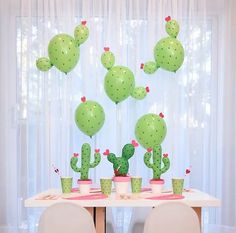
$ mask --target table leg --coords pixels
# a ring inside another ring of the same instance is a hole
[[[196,213],[198,217],[200,226],[200,230],[201,229],[201,225],[202,221],[201,217],[202,213],[202,208],[200,207],[193,207],[193,209]]]
[[[96,207],[95,210],[95,217],[94,217],[95,219],[96,233],[105,233],[106,231],[106,207]]]
[[[94,208],[92,207],[86,207],[86,209],[92,216],[94,220]]]

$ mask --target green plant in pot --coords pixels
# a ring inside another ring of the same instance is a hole
[[[92,184],[92,180],[90,179],[89,178],[89,170],[90,168],[94,168],[100,163],[101,159],[100,151],[99,149],[95,149],[94,156],[94,162],[91,162],[91,148],[89,144],[88,143],[84,143],[82,146],[81,153],[81,165],[79,168],[77,164],[79,160],[79,154],[74,153],[74,154],[70,161],[71,168],[76,172],[79,172],[80,174],[80,178],[78,181],[79,186],[80,188],[80,192],[83,193],[89,193],[90,189],[90,185]]]
[[[151,186],[154,193],[161,193],[165,180],[161,179],[161,175],[167,171],[170,167],[170,161],[167,153],[162,155],[162,149],[161,144],[165,138],[167,129],[166,128],[166,124],[164,120],[164,116],[161,112],[159,115],[155,114],[147,114],[141,117],[137,122],[135,128],[135,133],[137,140],[143,147],[147,149],[147,151],[144,156],[144,162],[147,167],[153,169],[153,177],[150,181]]]
[[[129,159],[134,155],[135,151],[135,147],[137,147],[138,143],[134,140],[132,140],[132,142],[125,145],[122,150],[122,154],[119,158],[113,153],[109,153],[111,152],[107,149],[103,154],[108,157],[107,158],[108,161],[113,164],[114,175],[113,180],[115,184],[117,194],[124,194],[128,192],[128,187],[130,180],[130,176],[128,175],[129,167]]]

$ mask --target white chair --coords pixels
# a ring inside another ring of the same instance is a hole
[[[198,217],[194,210],[186,204],[178,202],[168,202],[154,208],[148,216],[145,222],[144,231],[144,233],[200,233],[200,225]]]
[[[58,203],[51,206],[46,209],[42,214],[40,218],[39,224],[39,228],[38,233],[96,233],[92,216],[90,214],[86,209],[78,205],[71,203],[63,202],[65,203]]]

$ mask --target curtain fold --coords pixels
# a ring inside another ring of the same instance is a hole
[[[175,0],[76,0],[62,1],[42,0],[0,1],[1,20],[0,35],[1,60],[0,65],[0,104],[1,108],[0,121],[0,191],[0,233],[28,232],[32,233],[37,231],[37,222],[42,210],[38,209],[24,209],[23,202],[26,198],[51,187],[60,188],[59,179],[53,171],[52,164],[58,167],[63,175],[72,175],[75,182],[79,175],[73,173],[69,165],[70,158],[73,152],[79,152],[83,142],[89,142],[93,148],[100,148],[102,152],[107,148],[119,155],[124,144],[135,138],[134,131],[136,121],[142,115],[150,112],[155,113],[164,112],[168,132],[162,146],[164,152],[169,153],[171,161],[171,170],[162,176],[166,181],[166,189],[171,188],[170,179],[175,176],[183,176],[186,167],[192,165],[192,172],[185,180],[186,187],[194,187],[221,198],[222,208],[204,210],[204,233],[232,233],[236,231],[235,220],[236,211],[235,150],[235,75],[234,42],[236,38],[235,13],[236,5],[235,1]],[[86,20],[90,31],[89,39],[80,48],[80,60],[75,69],[66,76],[54,68],[44,74],[35,68],[35,61],[38,57],[47,56],[47,44],[54,35],[62,32],[72,35],[76,25],[80,24],[81,20]],[[139,101],[129,98],[118,105],[111,102],[104,92],[103,83],[106,72],[100,61],[101,54],[107,45],[116,56],[115,64],[127,66],[134,72],[136,86],[150,86],[150,92],[145,100]],[[186,52],[184,64],[176,74],[159,69],[154,75],[146,75],[140,68],[140,63],[153,59],[153,49],[158,40],[166,36],[164,18],[169,15],[180,21],[180,33],[178,38],[183,44]],[[102,129],[91,139],[80,132],[74,122],[74,112],[84,94],[89,99],[95,100],[104,106],[106,121]],[[109,232],[138,232],[143,229],[138,224],[144,221],[148,209],[115,208],[108,210]],[[130,161],[130,175],[143,175],[143,183],[146,187],[153,173],[143,164],[143,155],[146,151],[140,147],[134,157]],[[100,176],[113,176],[112,166],[103,158],[101,164],[89,172],[94,184],[98,187]]]

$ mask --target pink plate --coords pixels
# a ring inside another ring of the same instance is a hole
[[[67,198],[63,198],[63,199],[72,200],[89,200],[104,199],[106,198],[109,197],[103,194],[93,194],[91,195],[86,195],[74,197]]]
[[[154,200],[173,200],[184,199],[185,197],[181,195],[170,194],[168,195],[164,195],[149,197],[145,199]]]

